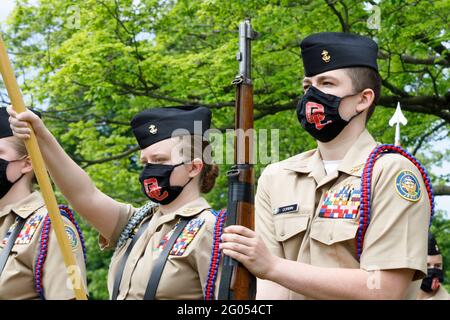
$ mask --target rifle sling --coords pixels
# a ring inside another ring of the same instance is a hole
[[[117,298],[119,291],[121,281],[128,257],[137,241],[142,235],[147,228],[148,225],[151,219],[151,218],[147,220],[140,226],[140,227],[138,231],[133,237],[131,242],[122,258],[119,263],[118,269],[116,273],[113,288],[112,296],[111,300],[117,300]]]
[[[235,175],[228,175],[228,200],[226,223],[227,226],[236,224],[237,218],[237,205],[240,200],[238,199],[246,197],[237,193],[239,189],[245,188],[244,183],[239,182],[236,180],[237,176]],[[237,261],[227,256],[224,256],[222,267],[222,272],[218,295],[218,300],[228,300],[232,299],[231,284],[234,267],[237,265]],[[247,190],[248,192],[248,185]]]
[[[0,278],[6,264],[11,251],[17,238],[25,223],[26,219],[24,219],[20,217],[18,217],[17,224],[16,226],[10,235],[8,239],[8,241],[6,245],[1,252],[0,257]]]
[[[180,222],[162,251],[157,259],[150,276],[144,297],[144,300],[154,300],[161,276],[168,258],[170,252],[177,239],[190,220],[190,217],[181,217]]]
[[[242,182],[232,182],[229,187],[230,187],[229,193],[230,192],[231,201],[236,202],[244,202],[252,204],[254,203],[253,191],[253,187],[251,184]]]

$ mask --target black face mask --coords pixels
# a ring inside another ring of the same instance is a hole
[[[422,280],[421,289],[426,292],[431,292],[433,291],[432,286],[433,280],[434,278],[438,278],[440,283],[443,283],[444,279],[443,274],[443,270],[435,268],[429,268],[427,272],[427,276]]]
[[[4,197],[10,190],[15,183],[21,179],[24,175],[23,173],[16,181],[12,182],[9,181],[7,177],[7,168],[9,164],[18,161],[23,160],[21,159],[12,161],[8,161],[0,158],[0,199]]]
[[[361,113],[354,115],[349,121],[343,120],[339,114],[339,106],[342,99],[355,95],[353,94],[342,97],[338,97],[333,95],[327,94],[312,86],[310,86],[297,105],[297,117],[302,126],[313,138],[322,142],[328,142],[336,138],[339,134],[348,124],[353,118]]]
[[[168,204],[175,200],[181,193],[183,189],[192,179],[192,178],[183,186],[170,186],[170,177],[174,169],[185,163],[183,162],[176,165],[147,164],[141,174],[139,179],[141,183],[143,193],[151,200],[156,203],[164,205]]]

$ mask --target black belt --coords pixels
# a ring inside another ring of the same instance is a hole
[[[154,300],[159,283],[159,282],[170,252],[176,240],[179,236],[187,224],[191,219],[187,217],[182,217],[179,222],[177,227],[170,238],[168,242],[159,256],[154,266],[150,276],[144,297],[144,300]]]
[[[140,226],[140,227],[138,231],[134,236],[124,255],[120,261],[119,263],[118,270],[117,270],[114,282],[112,296],[111,300],[117,300],[120,285],[125,267],[128,257],[138,239],[139,239],[147,228],[148,225],[151,219],[151,218],[147,220]]]
[[[20,217],[18,217],[17,220],[17,224],[16,226],[10,235],[8,239],[8,241],[6,245],[3,249],[0,255],[0,278],[8,259],[10,253],[18,236],[26,221],[27,220]]]

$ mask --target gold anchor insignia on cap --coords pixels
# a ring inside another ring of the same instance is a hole
[[[331,56],[330,56],[328,51],[327,50],[323,50],[321,54],[322,58],[323,61],[327,63],[331,60]]]
[[[156,134],[158,130],[156,126],[152,124],[152,125],[149,126],[149,132],[152,134]]]

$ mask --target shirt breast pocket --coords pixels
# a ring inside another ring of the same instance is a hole
[[[358,221],[355,219],[334,219],[318,218],[312,221],[310,238],[312,239],[311,244],[311,263],[314,265],[330,267],[359,267],[355,256],[356,244],[356,240],[355,240],[358,228]]]
[[[303,240],[308,224],[310,217],[310,215],[306,213],[301,214],[287,214],[274,217],[275,235],[275,239],[280,242],[283,248],[284,254],[284,258],[292,260],[296,260],[299,252],[300,246]]]

